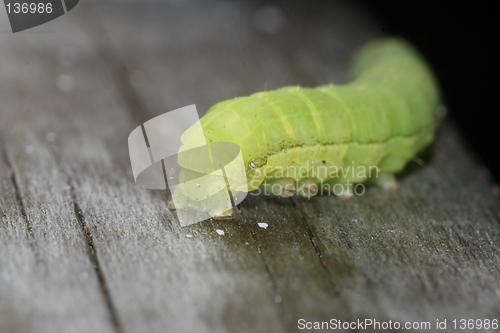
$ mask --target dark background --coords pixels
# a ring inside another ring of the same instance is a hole
[[[440,1],[427,2],[421,1],[396,1],[372,2],[364,0],[358,2],[382,22],[385,32],[391,35],[401,35],[413,42],[426,57],[434,68],[440,82],[448,111],[448,117],[458,124],[460,130],[470,147],[488,167],[496,182],[500,182],[499,144],[498,89],[499,80],[495,73],[499,61],[494,59],[493,53],[498,44],[498,28],[499,22],[498,13],[493,7],[493,3],[487,5],[483,2],[468,2],[464,3]]]
[[[495,72],[498,62],[493,53],[498,44],[500,18],[493,2],[468,2],[396,0],[377,1],[363,0],[345,1],[361,12],[375,18],[381,25],[381,34],[404,37],[417,47],[432,66],[441,86],[448,117],[457,125],[468,146],[487,167],[496,182],[500,184],[500,159],[498,155],[500,151],[499,122],[497,103],[500,93],[497,89],[499,80]],[[260,2],[294,8],[292,4],[306,2],[324,5],[326,9],[331,10],[332,0],[298,0],[294,2],[289,0],[263,0]]]

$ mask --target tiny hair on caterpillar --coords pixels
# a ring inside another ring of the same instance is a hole
[[[434,140],[435,132],[439,121],[440,91],[434,75],[424,59],[408,42],[399,38],[382,38],[371,42],[361,48],[354,57],[352,67],[353,81],[343,85],[324,85],[313,88],[290,86],[223,101],[212,106],[200,121],[203,132],[190,128],[181,137],[182,145],[180,151],[186,151],[199,146],[200,141],[206,142],[210,153],[210,146],[216,143],[228,142],[239,146],[243,160],[245,176],[242,181],[227,184],[227,188],[233,196],[240,192],[261,189],[282,197],[297,195],[308,197],[327,192],[334,193],[345,198],[350,197],[355,185],[370,182],[387,189],[397,188],[395,174],[399,172]],[[207,212],[214,217],[232,216],[231,209],[224,211],[212,209],[211,201],[220,188],[196,185],[190,186],[180,186],[173,194],[177,209],[187,207]],[[181,178],[193,173],[204,174],[194,154],[187,154],[178,162],[182,169]],[[348,184],[352,184],[351,191],[337,191]]]

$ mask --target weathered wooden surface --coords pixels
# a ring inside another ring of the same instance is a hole
[[[401,190],[393,194],[373,187],[352,203],[328,195],[311,200],[252,197],[242,204],[240,218],[232,221],[207,221],[182,229],[166,207],[167,193],[139,189],[133,182],[127,148],[127,135],[141,122],[166,111],[194,103],[202,113],[216,101],[291,84],[310,86],[344,79],[347,61],[355,47],[377,35],[377,28],[370,20],[344,4],[313,6],[298,5],[282,8],[283,26],[274,33],[258,22],[263,8],[246,2],[190,2],[161,3],[81,3],[69,14],[25,33],[10,34],[3,16],[0,37],[0,332],[298,332],[297,321],[352,320],[370,318],[380,321],[430,321],[434,330],[436,319],[500,318],[500,204],[491,194],[487,172],[473,160],[451,125],[445,122],[424,166],[413,164],[401,178]]]

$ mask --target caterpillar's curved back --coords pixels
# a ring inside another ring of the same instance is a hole
[[[376,166],[382,173],[393,174],[400,171],[406,163],[427,146],[433,139],[438,120],[436,111],[440,101],[439,90],[433,74],[423,59],[408,43],[400,39],[381,39],[368,44],[355,56],[353,64],[354,81],[345,85],[326,85],[313,88],[287,87],[228,100],[214,105],[201,120],[206,142],[233,142],[241,148],[246,170],[248,191],[256,189],[267,179],[290,179],[294,181],[309,180],[319,183],[348,181],[362,182],[370,177],[366,175],[346,175],[334,177],[330,174],[320,175],[318,166],[336,167],[351,166]],[[188,130],[182,135],[183,149],[195,147],[200,138],[192,131]],[[182,161],[182,167],[199,173],[196,159]],[[180,194],[191,200],[193,196],[189,189]],[[301,166],[305,167],[300,174],[296,172]],[[235,184],[233,191],[241,190]]]

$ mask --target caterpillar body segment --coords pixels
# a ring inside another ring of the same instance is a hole
[[[295,194],[310,197],[339,185],[362,183],[370,181],[389,189],[396,189],[394,174],[398,172],[433,140],[438,121],[437,111],[440,100],[438,85],[431,71],[423,59],[411,46],[401,39],[382,39],[373,42],[361,49],[354,59],[353,70],[356,79],[347,85],[325,85],[314,88],[290,86],[224,101],[213,106],[201,120],[205,138],[196,137],[195,132],[188,130],[182,135],[183,149],[195,148],[197,141],[236,143],[241,149],[246,170],[246,189],[252,191],[261,187],[268,192],[286,197]],[[203,203],[195,198],[196,189],[185,189],[174,195],[183,196],[195,206],[204,207]],[[181,166],[186,169],[199,172],[196,162],[185,161]],[[232,190],[237,192],[243,190],[235,186]],[[215,217],[222,212],[214,212]]]

